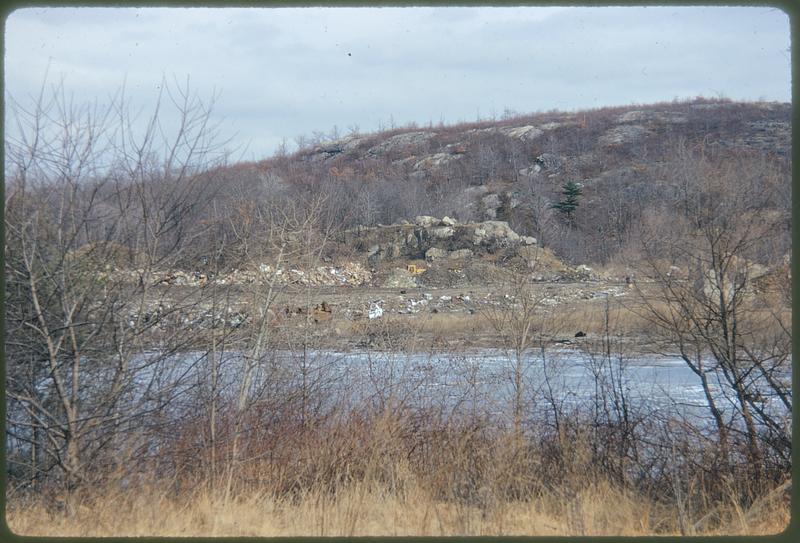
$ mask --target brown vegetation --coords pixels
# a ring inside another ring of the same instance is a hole
[[[787,524],[791,466],[791,296],[784,275],[789,247],[789,162],[779,149],[767,154],[745,129],[748,122],[784,118],[787,107],[703,101],[590,111],[578,123],[574,115],[551,113],[435,130],[398,130],[346,142],[327,142],[257,165],[224,167],[225,156],[214,143],[209,107],[185,89],[165,89],[181,120],[171,135],[156,112],[142,135],[124,103],[114,101],[106,110],[69,108],[58,89],[26,108],[12,107],[18,133],[8,136],[5,211],[7,520],[12,530],[29,535],[191,535],[718,534],[779,532]],[[527,259],[505,260],[497,250],[471,268],[501,270],[491,285],[507,302],[477,306],[473,313],[348,319],[321,305],[311,283],[288,287],[278,279],[284,266],[310,270],[337,258],[344,229],[427,214],[465,219],[487,211],[462,195],[504,188],[493,213],[546,246]],[[659,409],[630,396],[630,349],[618,336],[641,335],[638,350],[678,353],[705,392],[702,418]],[[561,260],[599,262],[631,271],[620,306],[607,299],[554,306],[536,281],[536,266],[559,266]],[[552,386],[561,369],[552,344],[577,329],[589,334],[572,345],[595,390],[578,400]],[[511,387],[507,397],[486,395],[478,362],[462,348],[482,333],[500,345],[497,379]],[[360,338],[364,366],[360,374],[327,349],[325,335],[338,326]],[[566,222],[549,205],[562,180],[584,179],[583,203]],[[206,280],[239,266],[258,271],[259,281],[236,285]],[[188,289],[156,278],[177,269],[204,276]],[[463,386],[455,397],[430,372],[440,362]],[[543,134],[532,140],[508,135],[522,123],[534,123]],[[532,165],[552,169],[542,176],[519,173]],[[133,282],[107,272],[117,267],[137,276]],[[235,302],[250,309],[244,317],[231,309]],[[292,309],[281,317],[280,294]],[[623,129],[631,123],[650,123],[646,129]],[[527,378],[533,364],[542,382]]]
[[[783,531],[789,519],[788,491],[785,485],[743,508],[736,497],[739,490],[723,483],[716,498],[701,471],[685,473],[668,485],[689,485],[677,504],[670,487],[634,490],[602,474],[592,455],[592,447],[578,427],[566,422],[560,435],[549,432],[525,444],[476,420],[448,424],[434,416],[425,423],[396,414],[358,414],[306,430],[285,428],[280,438],[246,450],[249,457],[232,486],[227,480],[194,479],[199,468],[193,450],[181,450],[189,436],[176,436],[176,448],[170,451],[177,462],[173,476],[154,481],[144,460],[134,473],[123,474],[82,491],[73,516],[63,516],[56,502],[11,495],[6,519],[14,532],[27,535],[158,536],[219,536],[488,535],[527,535],[768,534]]]

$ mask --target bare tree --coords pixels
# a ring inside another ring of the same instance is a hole
[[[175,126],[168,126],[159,97],[155,110],[140,135],[121,92],[107,105],[76,105],[59,84],[49,90],[44,84],[40,96],[29,106],[10,100],[13,124],[6,141],[6,193],[5,212],[7,393],[9,401],[9,432],[30,449],[30,473],[35,477],[54,468],[61,473],[67,500],[81,484],[92,480],[102,460],[123,462],[124,451],[105,454],[136,433],[136,421],[145,413],[161,409],[187,388],[182,374],[169,364],[176,353],[191,346],[195,338],[174,316],[177,311],[188,312],[198,301],[179,296],[167,308],[164,303],[167,286],[156,287],[156,272],[172,267],[196,231],[187,219],[207,202],[207,194],[197,190],[209,165],[225,158],[211,140],[210,110],[185,87],[175,95],[164,82],[175,112]]]
[[[646,318],[658,343],[667,349],[676,348],[687,366],[698,376],[718,432],[719,448],[723,463],[729,462],[732,436],[742,433],[745,439],[748,463],[753,473],[758,474],[765,459],[765,444],[783,463],[788,462],[791,451],[790,417],[792,404],[789,380],[791,333],[781,307],[764,307],[759,278],[766,269],[755,261],[763,241],[781,234],[780,218],[766,211],[769,195],[763,188],[763,171],[730,168],[730,164],[701,157],[695,159],[691,172],[693,186],[681,185],[681,214],[653,220],[642,242],[643,263],[653,284],[637,284],[639,314]]]
[[[495,305],[489,304],[481,312],[496,336],[511,365],[510,370],[512,385],[512,414],[514,429],[517,434],[521,435],[527,395],[525,384],[526,365],[530,363],[530,357],[539,353],[544,354],[545,347],[552,339],[553,331],[551,327],[554,322],[548,315],[543,301],[546,296],[532,284],[533,270],[520,271],[508,270],[502,287],[496,290],[502,294],[504,299]],[[530,266],[535,269],[535,261]]]

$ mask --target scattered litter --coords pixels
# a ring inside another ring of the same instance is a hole
[[[384,310],[379,304],[383,302],[372,302],[369,309],[368,314],[368,319],[375,319],[379,318],[383,316]]]
[[[349,262],[340,267],[319,267],[309,270],[273,268],[270,264],[260,263],[251,270],[234,269],[227,273],[214,276],[197,271],[187,272],[180,270],[160,272],[152,271],[146,272],[147,277],[155,284],[165,284],[181,286],[195,286],[211,283],[222,285],[253,284],[267,284],[275,280],[278,286],[284,286],[288,284],[299,284],[319,286],[362,286],[370,283],[373,274],[357,263]],[[136,282],[145,275],[145,270],[136,269],[132,270],[116,270],[106,273],[110,277],[114,277]]]

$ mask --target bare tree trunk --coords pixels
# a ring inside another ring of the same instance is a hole
[[[269,315],[276,291],[276,286],[278,278],[278,271],[283,261],[285,243],[283,243],[275,260],[275,265],[266,295],[262,300],[262,304],[259,308],[257,333],[253,346],[245,357],[245,366],[243,375],[240,383],[237,397],[230,460],[225,495],[227,500],[232,488],[234,473],[239,461],[239,449],[243,420],[248,403],[248,396],[252,382],[253,373],[260,362],[263,355],[265,345],[268,339],[270,323]]]

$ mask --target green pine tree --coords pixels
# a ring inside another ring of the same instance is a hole
[[[580,185],[574,181],[571,180],[562,185],[562,199],[558,202],[551,204],[551,207],[557,210],[566,216],[571,225],[573,221],[573,213],[579,205],[579,199],[582,194],[582,189]]]

